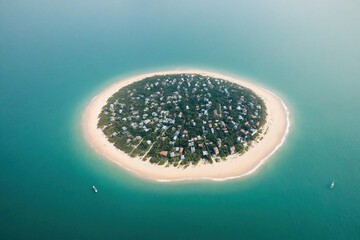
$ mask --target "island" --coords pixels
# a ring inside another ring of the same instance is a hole
[[[128,170],[142,177],[162,181],[207,179],[222,180],[235,178],[247,175],[254,172],[282,145],[289,130],[289,114],[283,101],[274,93],[255,84],[238,77],[231,77],[208,71],[191,69],[185,70],[176,70],[150,73],[124,79],[110,86],[93,99],[85,111],[83,117],[83,128],[86,139],[97,152]]]

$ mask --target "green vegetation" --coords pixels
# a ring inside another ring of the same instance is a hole
[[[153,76],[131,84],[121,89],[110,98],[100,114],[98,125],[109,139],[116,147],[132,156],[139,156],[145,160],[150,159],[150,163],[166,166],[170,165],[187,167],[191,164],[197,164],[201,158],[210,162],[219,161],[232,154],[245,152],[250,143],[261,135],[262,128],[266,121],[266,107],[262,99],[257,96],[251,90],[224,80],[196,74],[173,74]]]

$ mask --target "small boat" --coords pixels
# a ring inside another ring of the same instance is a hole
[[[333,189],[335,185],[335,181],[333,180],[330,185],[330,189]]]
[[[97,188],[94,186],[92,186],[93,191],[96,193],[98,192]]]

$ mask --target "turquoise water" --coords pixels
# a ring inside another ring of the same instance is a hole
[[[360,44],[360,5],[358,1],[199,1],[55,1],[0,1],[0,239],[280,239],[360,239],[360,123]],[[291,111],[292,127],[286,144],[253,176],[227,182],[206,182],[158,183],[139,179],[93,153],[81,136],[80,122],[83,109],[94,95],[118,76],[128,76],[141,72],[174,68],[176,67],[197,67],[247,76],[275,91],[284,98]],[[328,187],[334,178],[337,184],[331,192]],[[94,194],[90,188],[95,183],[100,193]]]

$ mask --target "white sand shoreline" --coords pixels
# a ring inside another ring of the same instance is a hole
[[[218,73],[196,69],[177,69],[170,71],[161,71],[138,75],[122,79],[108,87],[99,94],[93,98],[85,110],[82,119],[82,128],[86,140],[97,153],[102,155],[127,170],[143,178],[163,182],[193,180],[202,180],[223,181],[242,177],[255,173],[284,143],[290,129],[289,112],[284,102],[276,95],[272,92],[241,77],[231,77]],[[140,158],[133,158],[118,149],[109,142],[101,130],[97,128],[98,116],[102,108],[110,97],[121,88],[136,81],[141,80],[149,76],[167,74],[178,74],[181,73],[198,74],[215,77],[237,83],[252,90],[263,99],[267,109],[267,120],[264,129],[268,129],[262,140],[257,143],[245,153],[242,156],[236,155],[229,156],[226,161],[211,164],[199,163],[198,165],[185,168],[169,166],[169,167],[154,165],[147,161],[141,161]]]

